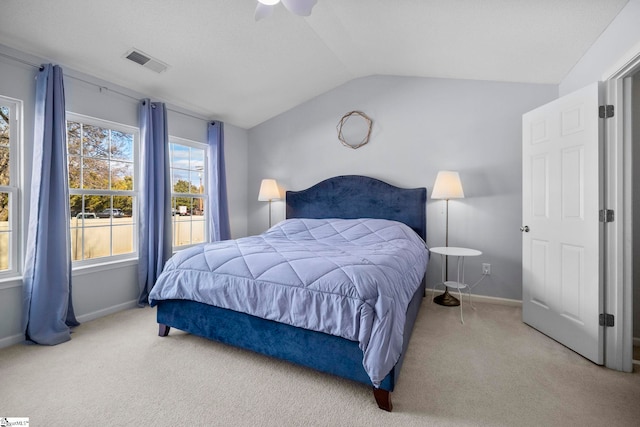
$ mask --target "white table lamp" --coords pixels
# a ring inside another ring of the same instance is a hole
[[[278,200],[281,198],[280,193],[277,183],[275,179],[262,179],[258,197],[259,201],[269,201],[269,229],[272,225],[271,212],[271,204],[272,200]]]

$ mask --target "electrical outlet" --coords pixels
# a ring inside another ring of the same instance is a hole
[[[491,265],[488,263],[483,263],[482,266],[482,274],[485,275],[490,275],[491,273]]]

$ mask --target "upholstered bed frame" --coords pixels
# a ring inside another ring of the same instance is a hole
[[[157,317],[160,336],[167,336],[171,327],[201,336],[315,369],[370,385],[371,381],[362,366],[363,354],[357,342],[319,332],[308,330],[197,302],[184,300],[167,300],[157,302]],[[424,239],[426,238],[426,188],[402,189],[373,178],[362,176],[349,175],[330,178],[302,191],[286,191],[286,218],[374,218],[391,219],[407,224]],[[411,334],[425,290],[424,280],[408,305],[404,335],[403,351],[400,359],[378,388],[373,388],[374,396],[379,407],[388,411],[392,410],[391,395],[397,381]]]

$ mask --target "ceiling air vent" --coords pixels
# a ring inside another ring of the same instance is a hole
[[[142,66],[158,73],[161,73],[167,69],[168,65],[154,58],[153,58],[139,50],[133,49],[125,54],[125,58],[130,60]]]

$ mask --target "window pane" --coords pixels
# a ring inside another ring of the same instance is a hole
[[[171,208],[172,216],[175,215],[179,215],[180,213],[178,209],[178,202],[177,198],[173,197],[172,196],[171,203]]]
[[[133,215],[134,197],[130,196],[113,196],[113,209],[115,209],[116,215],[113,216],[114,224],[117,222],[119,224],[132,224],[133,220],[132,213]]]
[[[115,162],[111,162],[111,189],[118,190],[133,190],[133,181],[134,167],[132,163],[121,162],[117,162],[113,161]]]
[[[190,193],[189,178],[189,172],[184,170],[177,169],[172,171],[172,182],[173,192],[178,193]]]
[[[187,215],[191,215],[192,211],[192,199],[189,197],[176,197],[175,200],[176,202],[176,206],[178,210],[178,213],[183,216]]]
[[[4,106],[0,106],[0,147],[8,147],[10,143],[10,109]]]
[[[201,243],[205,242],[205,221],[200,217],[192,217],[192,243],[194,244]]]
[[[10,158],[10,109],[5,106],[0,106],[0,185],[10,185],[10,170],[9,166]]]
[[[81,259],[82,251],[82,230],[81,228],[83,224],[82,203],[82,196],[74,196],[70,196],[70,226],[72,261]]]
[[[71,249],[72,261],[77,261],[82,259],[82,229],[78,228],[73,228],[73,226],[70,230],[71,240]],[[72,224],[74,220],[72,216]]]
[[[7,270],[9,269],[9,250],[10,244],[9,237],[9,233],[0,231],[0,271]],[[1,223],[0,225],[0,230],[2,230]]]
[[[189,192],[196,194],[202,194],[203,192],[203,181],[204,177],[203,175],[203,171],[193,171],[190,173],[191,181],[191,191]]]
[[[97,126],[87,125],[86,124],[82,126],[83,130],[82,155],[88,157],[99,157],[108,158],[109,150],[109,130]]]
[[[8,228],[9,214],[9,193],[4,192],[0,192],[0,221],[6,224],[7,230]],[[1,232],[2,228],[0,228]]]
[[[10,150],[8,146],[0,145],[0,185],[10,185],[10,170],[9,166],[10,158]]]
[[[79,156],[68,156],[68,164],[69,184],[70,188],[79,189],[81,184],[80,175],[80,161],[81,161]]]
[[[69,121],[67,124],[67,147],[69,155],[81,155],[81,139],[80,135],[81,129],[81,124],[77,122],[73,122]]]
[[[84,202],[85,210],[89,212],[93,212],[97,215],[102,213],[106,210],[112,208],[111,203],[111,196],[97,195],[84,195]]]
[[[183,145],[171,143],[170,146],[170,152],[171,156],[170,161],[172,168],[187,169],[189,168],[189,148]]]
[[[191,148],[191,162],[190,169],[194,170],[198,170],[200,171],[204,170],[204,163],[205,155],[204,150],[195,148]]]
[[[112,227],[113,233],[113,255],[117,255],[129,253],[134,252],[133,244],[134,242],[134,225],[121,225]],[[123,218],[119,219],[125,220]]]
[[[187,245],[191,244],[191,221],[189,216],[182,216],[176,215],[174,217],[173,226],[174,246],[180,246]]]
[[[82,175],[83,177],[82,188],[87,189],[109,189],[109,160],[100,160],[88,158],[84,158],[82,162],[83,164],[83,171]]]
[[[204,215],[205,203],[205,199],[203,198],[193,198],[192,201],[192,212],[191,212],[193,216],[202,216]]]
[[[97,219],[97,213],[105,209],[110,208],[111,200],[111,196],[93,195],[87,195],[83,196],[77,195],[70,195],[70,208],[72,215],[78,217],[78,219]]]
[[[110,256],[111,254],[111,226],[85,226],[83,229],[83,259],[87,259]],[[103,223],[106,221],[108,224],[109,219],[99,219],[97,223]]]
[[[119,131],[112,130],[111,135],[111,158],[116,159],[124,160],[133,161],[133,134],[124,133]]]
[[[0,194],[0,271],[9,269],[10,238],[9,208],[9,194],[2,192]]]
[[[70,198],[70,214],[72,222],[79,213],[83,212],[83,197],[79,195],[71,195]]]

